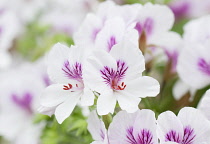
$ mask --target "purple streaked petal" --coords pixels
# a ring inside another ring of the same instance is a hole
[[[111,36],[108,41],[108,50],[109,52],[112,48],[117,42],[115,37],[113,36]]]
[[[198,63],[198,68],[202,73],[208,75],[206,76],[210,76],[210,63],[208,63],[205,59],[201,58],[200,57],[198,61],[197,65]]]
[[[182,143],[183,144],[193,144],[193,140],[194,140],[196,136],[194,131],[195,130],[190,127],[190,126],[186,126],[188,127],[185,127],[184,132],[184,137]]]
[[[153,136],[152,134],[149,130],[145,129],[141,130],[138,134],[138,136],[136,140],[135,137],[133,135],[133,127],[129,127],[131,128],[128,128],[126,132],[127,132],[126,138],[127,138],[126,142],[128,142],[130,144],[153,144],[152,139],[153,141]]]
[[[18,106],[30,113],[33,113],[31,106],[32,104],[33,96],[30,94],[32,93],[26,92],[23,96],[22,98],[18,97],[16,94],[12,94],[11,97],[12,97],[12,101]]]
[[[153,19],[149,18],[147,18],[144,23],[144,29],[147,35],[151,35],[153,31],[154,23]]]
[[[70,79],[73,79],[78,81],[81,82],[82,78],[82,67],[81,63],[77,62],[75,62],[71,67],[69,61],[67,61],[69,60],[65,61],[62,69],[65,75],[66,76]]]
[[[49,86],[51,83],[50,79],[49,79],[48,75],[43,75],[43,80],[45,84],[45,86]]]
[[[180,134],[173,130],[169,131],[165,136],[165,142],[169,142],[167,141],[174,142],[181,143],[182,139],[180,135],[178,135]]]
[[[143,28],[140,22],[137,22],[135,28],[138,32],[140,36],[142,34]]]
[[[176,4],[169,6],[173,12],[175,16],[176,19],[178,19],[182,18],[186,16],[190,8],[190,4],[187,2],[183,2],[185,3],[177,4]]]
[[[103,130],[101,128],[100,131],[100,135],[103,140],[105,139],[105,135]]]

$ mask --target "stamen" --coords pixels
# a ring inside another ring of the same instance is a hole
[[[72,85],[70,84],[67,85],[69,86],[64,85],[63,90],[68,90],[72,89]]]

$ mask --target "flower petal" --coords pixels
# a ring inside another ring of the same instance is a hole
[[[49,107],[53,107],[58,105],[66,100],[71,95],[70,93],[72,92],[65,90],[63,90],[63,84],[55,84],[48,86],[44,91],[40,99],[40,102],[42,106]]]
[[[103,92],[101,94],[98,98],[97,105],[97,111],[99,115],[105,115],[109,113],[113,113],[114,111],[114,110],[116,103],[116,98],[111,89],[107,89],[109,90],[106,90]]]
[[[69,117],[69,116],[72,112],[78,102],[80,98],[80,96],[81,94],[77,92],[72,92],[72,93],[67,100],[58,106],[55,111],[55,116],[59,124],[61,124],[65,119]]]
[[[130,81],[126,82],[125,80],[126,85],[127,85],[125,89],[125,91],[128,91],[126,92],[133,96],[144,98],[148,96],[152,97],[156,96],[159,92],[160,88],[160,86],[158,82],[158,81],[151,77],[145,76],[137,78],[135,80],[128,82]]]
[[[178,143],[182,142],[182,139],[184,135],[184,130],[183,126],[181,122],[174,113],[170,111],[165,111],[167,112],[162,113],[158,116],[157,123],[157,132],[158,138],[159,138],[161,143],[168,141],[178,142]]]
[[[103,141],[105,137],[106,135],[107,137],[107,131],[104,124],[102,120],[99,119],[97,114],[96,111],[92,111],[94,112],[91,112],[89,116],[87,121],[88,123],[88,130],[91,134],[93,139],[97,141]]]

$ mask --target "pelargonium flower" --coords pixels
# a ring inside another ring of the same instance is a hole
[[[72,112],[74,108],[78,102],[81,102],[81,105],[85,106],[89,106],[93,104],[94,102],[94,95],[89,89],[85,87],[85,84],[83,80],[83,70],[84,62],[86,55],[86,54],[82,47],[72,46],[69,48],[66,46],[58,43],[53,47],[48,56],[48,74],[50,78],[55,84],[53,84],[46,88],[41,99],[41,105],[49,108],[52,107],[52,111],[56,110],[55,111],[55,116],[59,123],[62,123]]]
[[[88,87],[92,90],[96,91],[96,92],[100,93],[97,103],[97,110],[100,115],[104,115],[109,113],[109,112],[113,113],[117,101],[122,109],[128,112],[134,112],[138,109],[138,105],[141,99],[149,96],[156,96],[159,92],[159,86],[158,82],[154,79],[150,77],[146,76],[142,76],[142,72],[144,71],[145,67],[144,57],[138,48],[137,43],[133,43],[132,41],[124,39],[124,40],[117,44],[113,46],[109,53],[105,51],[101,50],[96,50],[87,60],[84,71],[84,78]]]
[[[110,124],[108,132],[108,136],[110,144],[158,144],[158,140],[156,132],[156,121],[155,114],[153,111],[144,109],[142,110],[138,110],[137,112],[130,114],[124,111],[119,112],[113,119],[112,123]]]
[[[166,6],[162,5],[157,5],[159,4],[154,5],[150,3],[146,3],[141,9],[140,7],[135,20],[135,27],[134,27],[139,33],[139,37],[140,47],[141,49],[142,44],[150,45],[152,44],[156,44],[153,42],[160,38],[160,34],[161,35],[167,32],[172,28],[174,21],[174,16],[172,11]]]
[[[25,65],[24,65],[19,68],[17,68],[3,72],[0,76],[1,80],[0,87],[1,91],[0,92],[0,135],[9,141],[15,144],[23,144],[28,143],[35,144],[39,143],[40,139],[41,132],[44,124],[33,124],[33,120],[38,108],[39,104],[39,96],[45,87],[44,83],[42,80],[42,78],[37,75],[32,64],[29,69],[34,72],[32,73],[26,70]]]
[[[159,137],[161,143],[168,142],[175,142],[179,144],[192,144],[205,143],[209,143],[210,139],[209,134],[210,136],[210,123],[202,113],[202,112],[194,108],[186,107],[182,109],[181,109],[177,117],[173,112],[169,111],[162,113],[158,116],[157,124],[158,130],[157,128],[158,139]]]
[[[105,125],[103,121],[99,119],[97,114],[96,111],[92,111],[89,116],[87,121],[88,123],[88,131],[91,133],[92,137],[95,141],[90,144],[109,144],[109,142],[107,134],[107,128],[106,130]]]
[[[177,70],[180,77],[185,83],[192,87],[196,89],[199,89],[204,87],[210,84],[210,61],[209,54],[210,48],[209,50],[210,43],[205,45],[199,44],[193,44],[188,43],[183,49],[178,60]]]
[[[198,108],[200,110],[204,113],[204,116],[205,114],[209,121],[210,119],[210,112],[209,114],[210,108],[210,104],[209,106],[210,98],[210,90],[208,90],[203,97],[199,103]]]

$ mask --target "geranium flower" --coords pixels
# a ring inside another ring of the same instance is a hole
[[[210,123],[200,111],[194,108],[186,107],[182,109],[181,109],[177,117],[173,112],[169,111],[163,113],[158,116],[157,124],[158,128],[157,133],[161,143],[168,142],[175,142],[179,144],[191,144],[204,143],[208,143],[210,139],[209,134],[210,136]]]
[[[25,67],[25,64],[19,68],[17,68],[3,72],[0,76],[1,77],[0,90],[1,88],[0,95],[0,135],[9,141],[15,144],[26,144],[24,143],[36,144],[40,142],[41,131],[43,127],[43,123],[37,124],[33,124],[33,120],[38,108],[39,104],[39,96],[45,87],[44,83],[42,80],[42,78],[37,75],[32,64],[29,69],[34,73],[30,73]]]
[[[200,44],[196,43],[195,44],[191,43],[192,44],[188,43],[184,48],[179,57],[178,60],[177,70],[180,77],[184,82],[193,88],[198,89],[202,88],[210,84],[210,66],[209,49],[210,43],[205,45]]]
[[[87,60],[84,71],[84,79],[88,87],[96,92],[100,93],[97,103],[97,110],[100,115],[104,115],[109,113],[109,112],[113,113],[117,101],[122,109],[128,112],[134,112],[138,109],[138,105],[141,99],[148,96],[156,96],[159,92],[159,86],[158,82],[154,79],[150,77],[146,76],[142,76],[142,72],[144,71],[145,67],[144,58],[138,48],[137,43],[134,43],[128,40],[124,40],[119,43],[113,46],[109,53],[105,51],[101,50],[96,50]]]
[[[52,107],[52,111],[56,110],[55,111],[55,116],[59,123],[62,123],[71,113],[78,102],[80,101],[82,106],[89,106],[93,104],[94,100],[94,95],[90,90],[86,88],[83,79],[83,63],[85,59],[85,54],[86,54],[81,47],[71,46],[71,49],[66,46],[61,44],[56,44],[52,49],[49,54],[48,59],[48,74],[50,78],[55,84],[53,84],[46,88],[41,99],[41,105],[49,108]]]

